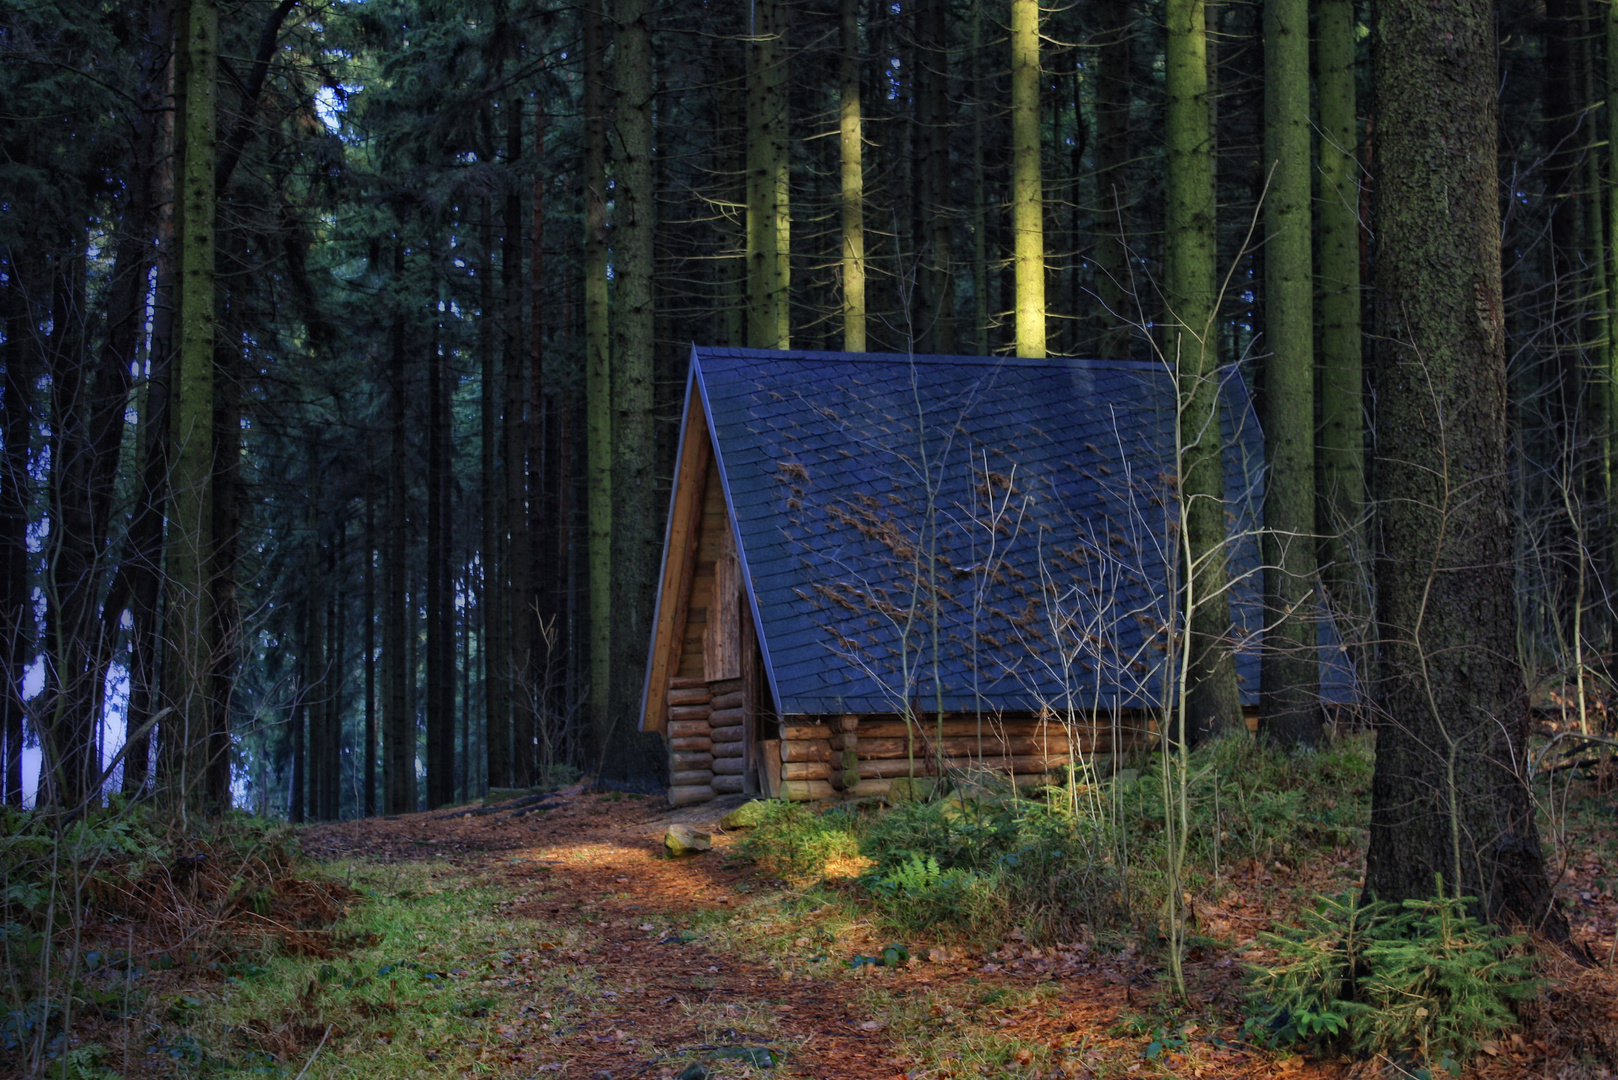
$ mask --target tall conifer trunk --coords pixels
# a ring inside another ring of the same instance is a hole
[[[1474,898],[1490,920],[1523,921],[1566,938],[1566,923],[1552,904],[1527,777],[1528,702],[1516,657],[1506,355],[1501,283],[1494,12],[1487,0],[1399,0],[1380,8],[1374,50],[1374,89],[1379,108],[1376,165],[1377,304],[1375,492],[1383,546],[1377,560],[1377,613],[1382,665],[1375,693],[1377,744],[1365,891],[1388,902],[1444,894]]]
[[[583,8],[585,148],[584,179],[585,225],[584,293],[586,388],[589,627],[589,709],[593,748],[599,760],[610,743],[612,728],[611,708],[612,532],[612,397],[607,277],[606,198],[607,118],[604,20],[600,0],[586,0]]]
[[[480,276],[478,346],[480,361],[480,467],[482,500],[481,603],[485,681],[486,776],[489,786],[508,786],[511,782],[511,732],[509,658],[504,610],[500,600],[504,593],[502,543],[503,498],[497,446],[502,428],[497,372],[497,354],[493,332],[495,324],[494,262],[495,234],[493,208],[489,199],[481,201],[483,266]]]
[[[1318,0],[1316,58],[1320,124],[1317,250],[1320,318],[1319,385],[1320,424],[1316,523],[1322,578],[1331,611],[1341,620],[1344,639],[1367,641],[1366,621],[1370,615],[1368,557],[1363,519],[1365,490],[1360,277],[1360,193],[1355,81],[1355,17],[1353,0]],[[1362,676],[1367,674],[1364,656],[1353,656]]]
[[[753,0],[748,41],[747,145],[747,293],[748,345],[759,348],[790,349],[790,233],[788,111],[785,46],[786,16],[778,0]]]
[[[453,699],[453,654],[443,632],[450,599],[447,592],[449,530],[448,439],[446,435],[449,403],[438,306],[436,299],[431,314],[433,322],[427,357],[428,430],[427,435],[426,611],[427,653],[426,673],[427,803],[430,810],[454,801]]]
[[[1231,627],[1226,582],[1224,490],[1215,297],[1215,199],[1212,138],[1210,127],[1211,91],[1207,53],[1206,6],[1203,0],[1167,0],[1165,179],[1165,349],[1179,380],[1182,452],[1180,481],[1188,566],[1181,571],[1189,590],[1190,670],[1185,737],[1192,739],[1241,724],[1242,718],[1233,657],[1226,641]]]
[[[1046,318],[1040,118],[1040,0],[1011,0],[1011,106],[1013,257],[1016,287],[1015,316],[1017,356],[1030,358],[1046,357]]]
[[[1260,725],[1266,738],[1286,747],[1312,746],[1320,737],[1319,673],[1316,647],[1315,442],[1311,183],[1308,0],[1265,0],[1263,18],[1265,61],[1265,158],[1271,177],[1264,207],[1266,331],[1264,426],[1267,462],[1263,538],[1265,633],[1261,661]]]
[[[1128,358],[1131,324],[1135,302],[1126,246],[1126,212],[1132,201],[1132,159],[1134,151],[1130,122],[1133,93],[1131,70],[1134,32],[1131,0],[1101,0],[1098,8],[1101,30],[1096,67],[1096,171],[1097,203],[1094,284],[1096,299],[1097,357],[1116,361]]]
[[[163,667],[173,714],[164,733],[165,780],[173,798],[190,809],[198,808],[204,795],[207,750],[214,725],[211,714],[213,551],[214,314],[215,184],[217,105],[218,14],[216,0],[184,0],[178,24],[176,249],[177,257],[177,343],[172,381],[169,538],[166,546],[168,593],[165,641],[169,652]]]
[[[0,781],[6,805],[22,805],[22,760],[25,708],[22,696],[24,671],[31,653],[27,599],[31,591],[27,531],[31,490],[28,471],[32,404],[29,391],[32,337],[23,330],[29,321],[24,293],[18,286],[17,265],[9,260],[4,266],[13,286],[0,292],[5,339],[0,348],[0,435],[4,441],[4,457],[0,464],[0,570],[0,587],[0,683],[0,738],[4,747],[4,760],[0,764]]]
[[[377,755],[376,692],[376,572],[377,542],[375,512],[376,499],[373,482],[368,484],[363,495],[365,510],[363,555],[364,561],[362,615],[362,632],[364,692],[364,743],[362,763],[363,775],[360,814],[365,818],[376,814]],[[371,438],[368,432],[366,442],[367,471],[374,476],[375,461]]]
[[[863,158],[863,121],[860,86],[858,0],[840,0],[840,71],[839,94],[840,206],[842,245],[843,349],[849,352],[866,352],[866,289]]]
[[[653,141],[654,62],[649,0],[619,0],[616,31],[616,125],[620,149],[616,162],[615,281],[617,298],[613,354],[613,561],[615,685],[611,703],[615,724],[604,745],[603,771],[616,776],[657,775],[661,770],[656,751],[662,740],[640,735],[633,720],[639,703],[658,572],[661,537],[653,414],[654,332],[653,278],[655,267],[656,194],[654,190]]]
[[[520,787],[533,784],[535,715],[533,653],[535,615],[531,602],[530,536],[528,527],[526,377],[528,365],[524,346],[523,189],[514,173],[523,156],[524,101],[515,95],[505,103],[506,165],[511,172],[505,194],[501,260],[502,314],[505,387],[504,471],[506,500],[505,523],[508,537],[505,602],[509,613],[512,716],[512,781]]]
[[[416,774],[416,718],[410,707],[409,686],[415,675],[408,641],[407,598],[409,584],[406,545],[408,527],[405,465],[407,460],[406,415],[406,318],[401,306],[394,311],[390,347],[389,369],[390,413],[389,519],[387,542],[387,608],[384,631],[385,676],[387,683],[385,761],[388,812],[394,814],[414,812],[417,808]],[[402,285],[405,263],[403,241],[396,241],[393,269],[395,281]]]

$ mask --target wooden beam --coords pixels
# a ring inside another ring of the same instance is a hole
[[[670,681],[678,676],[688,613],[708,477],[712,453],[709,430],[700,396],[693,384],[672,501],[669,532],[664,557],[659,609],[641,727],[643,731],[663,730]]]

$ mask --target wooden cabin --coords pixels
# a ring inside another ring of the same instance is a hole
[[[1170,690],[1166,629],[1172,621],[1174,386],[1161,366],[1141,363],[693,348],[640,725],[667,737],[670,800],[679,805],[747,791],[807,800],[884,794],[895,777],[932,774],[941,754],[946,767],[989,766],[1036,783],[1073,761],[1139,735],[1145,717]],[[1234,592],[1232,633],[1245,699],[1257,699],[1258,539],[1262,445],[1244,384],[1232,374],[1222,388]]]

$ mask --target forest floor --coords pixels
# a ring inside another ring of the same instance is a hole
[[[873,1080],[1216,1078],[1270,1077],[1353,1080],[1417,1075],[1378,1061],[1310,1058],[1257,1045],[1242,1028],[1246,965],[1267,956],[1262,932],[1294,920],[1305,903],[1354,887],[1363,871],[1363,840],[1265,861],[1248,858],[1225,866],[1212,893],[1195,898],[1186,971],[1190,1005],[1173,1004],[1159,949],[1141,950],[1142,926],[1036,947],[1016,932],[987,943],[942,931],[897,940],[857,881],[857,858],[812,885],[775,880],[739,851],[744,834],[720,828],[713,808],[668,809],[657,797],[574,793],[532,812],[457,810],[313,826],[297,831],[302,856],[254,901],[218,902],[236,869],[214,867],[220,882],[190,885],[197,916],[85,924],[84,939],[123,947],[141,966],[86,961],[84,999],[104,1003],[75,1019],[76,1068],[49,1068],[65,1078],[278,1076],[290,1080],[394,1078],[632,1080],[762,1077]],[[1618,986],[1608,968],[1618,921],[1618,832],[1610,796],[1569,795],[1554,846],[1574,935],[1599,961],[1585,968],[1554,959],[1524,1028],[1485,1045],[1465,1077],[1598,1080],[1618,1049]],[[663,832],[680,821],[712,832],[713,851],[667,858]],[[901,943],[909,962],[893,967],[873,961]],[[204,907],[222,920],[203,930]]]
[[[318,827],[303,833],[303,851],[369,891],[419,905],[436,899],[459,935],[415,932],[421,954],[410,970],[457,984],[461,1003],[448,1013],[462,1022],[404,1033],[374,1015],[350,1033],[328,1030],[333,1067],[312,1061],[308,1076],[349,1074],[368,1052],[415,1049],[419,1074],[610,1079],[692,1077],[695,1063],[710,1077],[777,1075],[835,1080],[945,1080],[952,1076],[1081,1077],[1364,1077],[1395,1074],[1379,1063],[1311,1060],[1254,1046],[1240,1028],[1243,966],[1262,947],[1256,937],[1313,895],[1340,891],[1357,881],[1364,854],[1352,847],[1262,867],[1251,859],[1234,867],[1216,903],[1196,906],[1197,932],[1187,968],[1193,1006],[1171,1007],[1159,962],[1127,945],[1070,944],[1040,949],[1014,939],[975,948],[944,941],[906,940],[911,962],[899,968],[857,963],[890,943],[878,921],[861,915],[859,903],[822,903],[824,895],[763,878],[732,851],[738,835],[720,830],[714,811],[665,809],[658,800],[610,795],[574,795],[552,810],[520,816],[422,814]],[[1467,1073],[1483,1077],[1606,1075],[1579,1047],[1557,1042],[1555,1022],[1491,1045]],[[1593,949],[1608,944],[1618,913],[1602,861],[1593,856],[1567,868],[1576,931]],[[664,857],[663,831],[676,820],[713,830],[714,851],[680,859]],[[377,953],[396,972],[410,959]]]

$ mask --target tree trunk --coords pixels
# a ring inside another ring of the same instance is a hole
[[[508,786],[511,782],[511,732],[509,658],[501,598],[504,593],[501,519],[504,503],[496,449],[501,426],[495,345],[493,339],[495,299],[494,288],[494,218],[490,200],[482,200],[483,271],[480,275],[478,347],[480,358],[480,462],[482,502],[482,590],[483,648],[485,671],[486,772],[490,786]]]
[[[1314,385],[1308,0],[1265,0],[1263,15],[1265,62],[1265,158],[1271,180],[1264,206],[1266,331],[1264,424],[1267,463],[1263,540],[1265,633],[1261,656],[1260,726],[1264,737],[1286,748],[1311,747],[1321,738],[1315,556]]]
[[[606,201],[607,114],[602,0],[585,0],[583,15],[585,78],[584,92],[585,136],[584,190],[585,202],[585,316],[589,633],[589,713],[594,745],[598,754],[610,743],[613,720],[610,709],[612,590],[612,398],[607,268]]]
[[[1046,322],[1042,176],[1040,130],[1040,0],[1011,0],[1011,98],[1013,255],[1016,289],[1015,319],[1017,356],[1037,359],[1046,357]]]
[[[840,205],[842,240],[843,350],[849,352],[866,352],[866,278],[864,220],[863,123],[860,86],[858,0],[840,0],[840,76],[839,91]]]
[[[1326,599],[1363,681],[1368,672],[1362,649],[1353,649],[1352,643],[1367,641],[1370,609],[1368,554],[1363,520],[1365,484],[1360,281],[1360,192],[1355,83],[1355,14],[1353,0],[1319,0],[1316,53],[1320,129],[1317,252],[1320,317],[1319,384],[1320,436],[1315,527],[1320,540],[1318,550]]]
[[[919,46],[916,52],[916,101],[920,132],[920,190],[922,233],[918,235],[920,316],[918,320],[923,351],[940,355],[955,352],[955,334],[952,248],[953,242],[949,137],[953,122],[948,79],[948,0],[926,0],[916,9]]]
[[[169,532],[166,546],[168,593],[165,638],[169,652],[164,664],[170,706],[176,710],[164,736],[170,798],[194,810],[204,796],[206,757],[213,728],[210,676],[213,669],[213,523],[215,290],[214,286],[215,170],[217,106],[218,13],[216,0],[184,0],[179,29],[177,100],[179,104],[176,235],[177,289],[177,343],[172,381]]]
[[[1126,249],[1127,209],[1132,203],[1132,160],[1134,151],[1130,121],[1133,90],[1131,75],[1134,30],[1131,0],[1101,0],[1098,11],[1102,29],[1097,43],[1096,82],[1096,171],[1097,203],[1094,281],[1095,296],[1096,354],[1099,359],[1122,360],[1129,356],[1131,326],[1136,305],[1131,269]]]
[[[364,560],[362,622],[363,626],[362,643],[364,651],[364,735],[361,813],[366,818],[376,814],[377,745],[376,700],[376,572],[377,540],[375,514],[375,482],[367,484],[363,496],[365,508],[363,556]],[[371,438],[368,432],[366,457],[368,473],[373,470],[375,461]]]
[[[1484,918],[1542,925],[1564,939],[1568,928],[1551,901],[1527,778],[1528,705],[1516,656],[1508,445],[1508,390],[1502,312],[1496,144],[1496,78],[1493,9],[1485,0],[1404,1],[1379,9],[1373,86],[1379,106],[1376,196],[1378,347],[1373,371],[1377,405],[1375,490],[1384,545],[1377,559],[1378,638],[1382,643],[1382,668],[1376,689],[1377,749],[1365,890],[1378,899],[1395,901],[1444,893],[1475,898]]]
[[[389,509],[386,617],[384,632],[384,652],[387,692],[385,752],[388,793],[387,809],[390,814],[414,812],[417,808],[415,765],[417,732],[414,713],[410,709],[409,681],[415,676],[409,662],[406,600],[409,587],[406,547],[407,531],[406,438],[405,313],[397,307],[393,315],[389,368],[391,445],[389,468]],[[394,252],[394,280],[402,285],[405,266],[405,249],[400,242]]]
[[[1233,655],[1226,643],[1231,627],[1226,582],[1224,488],[1215,295],[1215,196],[1210,125],[1211,93],[1207,60],[1206,10],[1204,0],[1167,0],[1165,155],[1166,159],[1165,298],[1168,307],[1164,344],[1179,381],[1182,452],[1180,485],[1186,538],[1190,664],[1185,735],[1192,740],[1242,723]]]
[[[427,357],[427,401],[429,414],[426,447],[427,506],[426,541],[427,577],[426,585],[427,655],[426,671],[427,807],[432,810],[454,801],[453,702],[453,657],[442,631],[450,599],[447,594],[449,497],[447,428],[449,404],[436,296],[431,315],[433,322]]]
[[[613,389],[613,523],[612,527],[613,639],[615,678],[611,701],[615,724],[598,750],[602,773],[619,777],[658,776],[661,739],[640,734],[633,722],[639,703],[660,561],[661,531],[653,414],[654,334],[653,277],[655,270],[656,193],[654,189],[653,142],[654,59],[652,49],[651,4],[646,0],[620,0],[616,29],[616,124],[621,150],[616,164],[615,273],[617,300],[611,382]]]
[[[747,149],[747,282],[748,344],[757,348],[790,349],[790,234],[788,108],[785,47],[786,17],[779,0],[754,0],[748,42]]]
[[[10,282],[0,294],[5,340],[0,345],[0,437],[5,441],[0,476],[0,563],[4,592],[0,604],[0,738],[5,748],[0,783],[6,805],[22,805],[22,756],[26,708],[22,697],[23,677],[32,650],[31,609],[27,601],[32,590],[27,537],[31,489],[28,467],[33,418],[30,392],[32,336],[24,330],[30,321],[25,291],[20,286],[17,263],[8,259],[4,267]]]
[[[506,166],[511,172],[505,194],[501,260],[502,315],[505,394],[504,474],[506,485],[505,523],[508,540],[506,570],[512,715],[512,781],[520,787],[533,784],[535,706],[533,692],[534,613],[531,603],[531,562],[527,504],[527,430],[525,378],[527,367],[523,336],[523,211],[522,186],[514,175],[523,155],[523,99],[517,95],[505,102]]]

